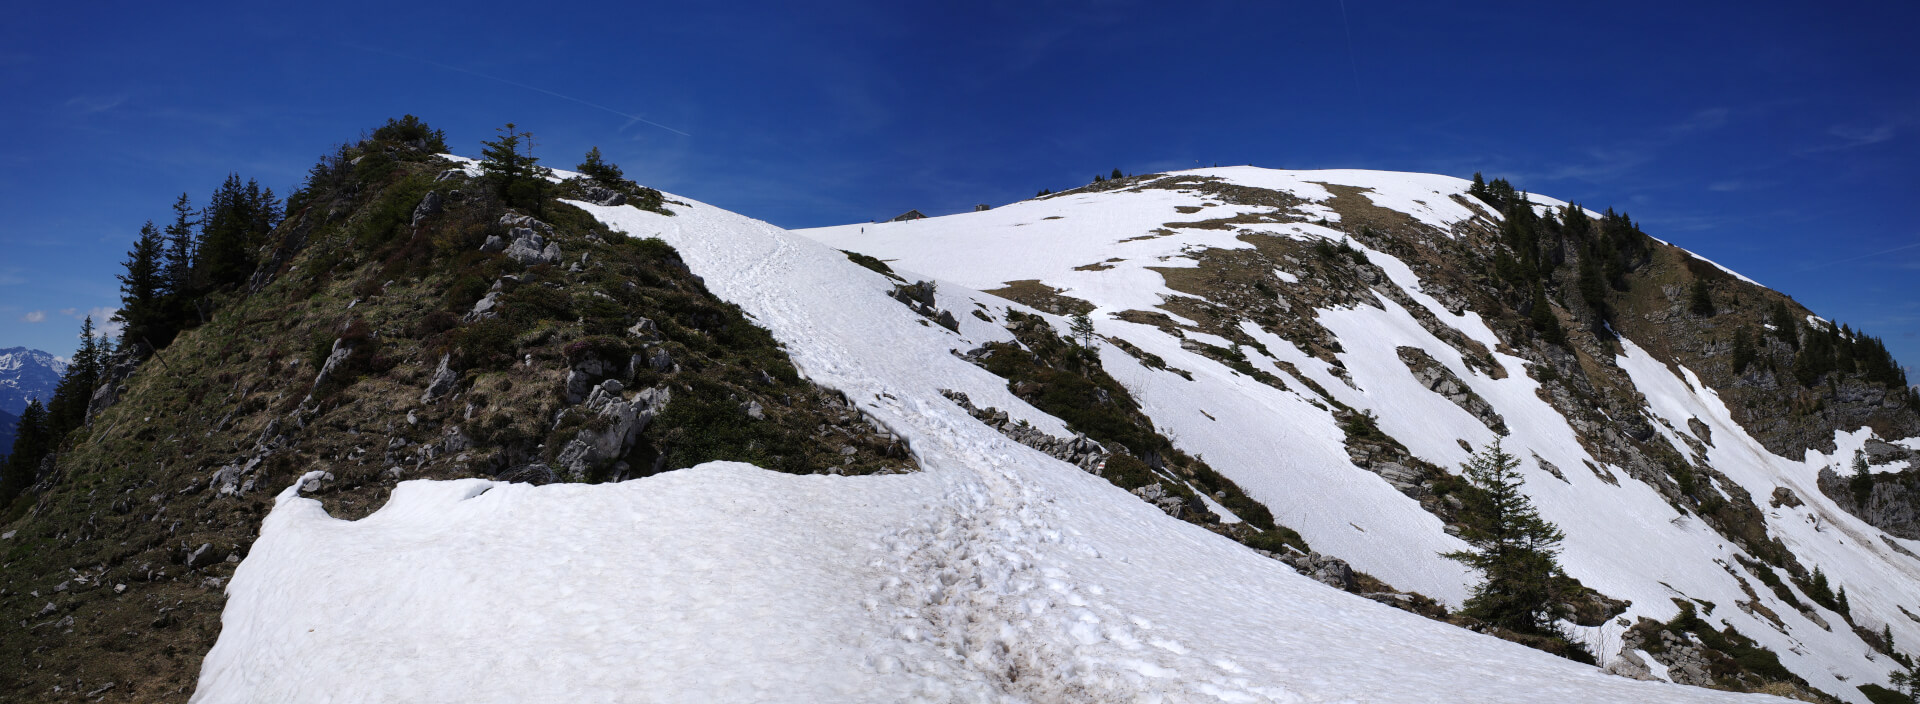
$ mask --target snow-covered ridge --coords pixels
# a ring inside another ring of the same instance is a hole
[[[824,245],[735,214],[677,197],[676,216],[579,204],[615,229],[668,241],[716,294],[739,305],[786,344],[797,366],[819,384],[840,389],[913,444],[923,473],[872,477],[790,476],[724,462],[613,485],[514,485],[478,480],[403,483],[382,510],[358,522],[336,521],[292,488],[282,494],[231,584],[221,639],[205,661],[196,701],[348,700],[537,701],[1450,701],[1514,702],[1729,701],[1753,698],[1628,679],[1415,616],[1325,587],[1223,538],[1172,519],[1097,477],[1008,440],[940,395],[951,388],[1059,435],[1065,428],[1008,392],[1005,382],[951,354],[1012,336],[991,323],[961,314],[958,333],[935,327],[885,295],[891,283]],[[1102,359],[1182,441],[1254,478],[1244,457],[1213,453],[1230,442],[1186,409],[1239,410],[1271,432],[1302,423],[1288,440],[1309,454],[1325,451],[1327,427],[1289,397],[1236,387],[1227,372],[1144,332],[1102,319],[1101,332],[1127,336],[1197,374],[1195,383],[1152,371],[1108,350]],[[1424,534],[1427,546],[1454,545],[1387,496],[1364,487],[1373,475],[1339,474],[1331,464],[1322,479],[1281,466],[1267,487],[1350,485],[1352,516],[1375,515],[1356,547]],[[942,283],[940,307],[1004,316],[1011,304],[959,284]],[[1438,585],[1462,575],[1431,561],[1400,576]],[[1303,503],[1268,499],[1277,510]]]
[[[1445,176],[1367,171],[1282,171],[1238,167],[1169,173],[1168,177],[1213,176],[1237,185],[1282,191],[1304,201],[1284,223],[1245,218],[1231,229],[1181,228],[1179,223],[1266,210],[1227,204],[1198,191],[1137,186],[1018,202],[988,211],[902,222],[819,228],[801,234],[948,282],[986,291],[1015,280],[1034,280],[1097,306],[1092,316],[1101,335],[1125,340],[1194,375],[1192,380],[1141,366],[1109,347],[1102,359],[1168,435],[1234,480],[1315,546],[1395,585],[1457,604],[1466,594],[1467,574],[1438,553],[1461,545],[1413,502],[1348,462],[1335,419],[1282,362],[1353,408],[1374,411],[1381,427],[1422,459],[1453,468],[1495,435],[1472,415],[1421,386],[1394,352],[1402,345],[1422,349],[1488,401],[1512,428],[1505,447],[1526,459],[1527,490],[1544,515],[1567,532],[1562,562],[1569,573],[1602,593],[1633,602],[1623,618],[1582,634],[1601,657],[1616,657],[1621,631],[1637,617],[1665,621],[1678,613],[1675,597],[1717,604],[1710,622],[1728,624],[1779,654],[1784,665],[1824,692],[1863,702],[1856,685],[1885,682],[1893,664],[1869,650],[1832,611],[1809,617],[1778,599],[1738,560],[1747,556],[1699,519],[1678,512],[1651,487],[1592,457],[1566,419],[1538,396],[1524,359],[1495,352],[1506,378],[1483,375],[1394,300],[1376,296],[1377,304],[1306,312],[1344,343],[1340,371],[1249,322],[1240,329],[1272,355],[1242,347],[1252,365],[1284,381],[1290,391],[1276,390],[1183,347],[1180,337],[1110,316],[1193,294],[1172,290],[1157,269],[1197,266],[1196,251],[1252,247],[1239,235],[1257,233],[1307,240],[1347,240],[1325,184],[1359,187],[1375,206],[1401,211],[1444,237],[1457,224],[1493,214],[1462,203],[1468,182]],[[1821,467],[1844,466],[1869,432],[1838,432],[1836,452],[1784,458],[1769,453],[1732,419],[1718,397],[1687,370],[1662,365],[1629,341],[1618,363],[1649,400],[1654,428],[1685,457],[1706,446],[1708,461],[1761,503],[1769,533],[1847,592],[1857,622],[1893,630],[1896,643],[1920,642],[1920,625],[1905,614],[1920,612],[1920,561],[1907,554],[1920,546],[1884,535],[1833,505],[1814,484]],[[1430,316],[1492,350],[1501,342],[1476,313],[1452,313],[1424,291],[1419,276],[1396,256],[1352,243]],[[1803,505],[1764,506],[1777,487],[1791,491]],[[1762,605],[1782,619],[1777,625],[1741,603]],[[1530,194],[1535,203],[1558,208],[1565,202]],[[1703,423],[1707,431],[1694,438],[1690,423]]]

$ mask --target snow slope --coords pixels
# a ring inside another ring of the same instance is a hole
[[[1125,339],[1194,378],[1145,367],[1108,345],[1102,361],[1132,391],[1164,433],[1235,481],[1314,546],[1394,585],[1457,604],[1465,597],[1469,575],[1438,554],[1462,545],[1414,502],[1348,460],[1335,419],[1278,362],[1288,362],[1344,404],[1377,413],[1380,427],[1422,458],[1450,469],[1495,435],[1470,414],[1420,385],[1394,351],[1398,346],[1420,347],[1499,411],[1512,431],[1504,447],[1525,460],[1527,491],[1544,516],[1567,532],[1562,561],[1568,572],[1602,593],[1633,602],[1624,618],[1581,634],[1602,657],[1619,649],[1619,633],[1638,616],[1666,621],[1679,612],[1674,597],[1719,604],[1709,621],[1729,624],[1779,654],[1783,664],[1821,690],[1859,702],[1858,683],[1885,683],[1893,664],[1873,652],[1832,612],[1818,613],[1825,626],[1781,602],[1735,556],[1744,554],[1703,523],[1672,508],[1654,489],[1611,467],[1617,486],[1586,467],[1599,465],[1564,418],[1537,396],[1523,359],[1496,352],[1505,379],[1480,374],[1397,303],[1377,294],[1375,304],[1311,312],[1344,344],[1339,356],[1353,384],[1291,343],[1248,323],[1242,329],[1274,356],[1242,347],[1250,363],[1283,380],[1292,391],[1279,391],[1180,346],[1181,340],[1154,328],[1109,317],[1178,296],[1151,267],[1195,266],[1183,253],[1206,247],[1248,248],[1232,230],[1171,227],[1176,223],[1264,210],[1212,203],[1204,193],[1135,188],[1019,202],[989,211],[911,221],[821,228],[801,234],[954,284],[985,290],[1031,278],[1097,305],[1092,316],[1101,335]],[[1693,453],[1680,437],[1691,417],[1706,422],[1715,443],[1707,459],[1763,503],[1778,485],[1790,488],[1806,505],[1768,511],[1768,530],[1847,592],[1857,619],[1875,629],[1890,623],[1897,643],[1920,643],[1920,625],[1901,611],[1920,613],[1920,561],[1890,549],[1890,539],[1836,507],[1813,483],[1821,466],[1845,464],[1867,433],[1841,433],[1835,455],[1772,456],[1732,420],[1714,394],[1685,371],[1667,369],[1630,344],[1621,363],[1652,402],[1657,426],[1685,456]],[[1475,213],[1453,199],[1468,183],[1446,176],[1368,171],[1283,171],[1238,167],[1175,173],[1221,177],[1234,184],[1285,191],[1305,200],[1294,213],[1339,224],[1324,202],[1333,195],[1324,184],[1357,186],[1374,205],[1405,212],[1443,236]],[[1398,286],[1441,322],[1492,349],[1500,342],[1475,313],[1452,314],[1423,291],[1415,272],[1393,256],[1353,243]],[[1302,239],[1344,239],[1339,230],[1306,222],[1250,222],[1236,228]],[[1780,615],[1780,625],[1735,605],[1752,600]],[[1564,480],[1546,471],[1540,460],[1560,469]],[[1163,226],[1172,232],[1139,240]]]
[[[205,660],[195,701],[759,701],[1700,702],[1762,699],[1625,678],[1418,617],[1322,586],[1261,555],[1168,516],[1098,478],[1006,439],[939,395],[951,388],[1058,433],[1062,426],[1013,397],[999,380],[950,353],[1010,335],[964,314],[958,335],[931,325],[885,295],[891,283],[826,246],[738,215],[692,202],[670,218],[623,207],[582,206],[618,230],[667,240],[716,294],[738,304],[781,339],[804,374],[857,400],[873,417],[910,439],[923,473],[872,477],[789,476],[721,462],[613,485],[511,485],[482,480],[402,483],[382,510],[355,523],[333,519],[293,487],[282,493],[231,584],[220,639]],[[940,306],[952,310],[1008,304],[958,286],[942,286]],[[1235,401],[1285,407],[1283,398]]]

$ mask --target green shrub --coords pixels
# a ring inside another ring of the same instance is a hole
[[[514,363],[516,350],[515,339],[518,327],[502,318],[475,322],[461,327],[453,336],[453,345],[458,355],[470,366],[481,368],[501,368]]]
[[[448,152],[443,130],[433,129],[414,115],[408,114],[397,120],[389,118],[383,126],[376,129],[370,136],[371,140],[422,146],[426,152],[435,154]]]
[[[1108,458],[1102,474],[1112,483],[1124,489],[1131,490],[1159,482],[1158,478],[1147,464],[1139,459],[1125,453],[1115,453]]]

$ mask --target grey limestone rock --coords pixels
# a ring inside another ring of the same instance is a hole
[[[431,403],[452,392],[458,383],[459,374],[449,368],[450,354],[443,354],[437,369],[431,378],[421,398],[421,403]]]

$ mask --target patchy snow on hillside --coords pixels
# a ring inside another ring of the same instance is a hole
[[[941,396],[949,388],[1060,433],[1064,428],[1007,392],[1006,383],[952,354],[1009,334],[964,314],[959,334],[929,325],[886,295],[891,283],[825,245],[690,200],[671,218],[624,207],[581,206],[617,230],[668,241],[715,294],[739,305],[786,344],[796,365],[817,383],[841,390],[912,445],[923,472],[900,476],[840,477],[782,475],[735,463],[716,463],[617,484],[525,486],[480,480],[403,482],[383,509],[359,521],[337,521],[292,487],[281,494],[231,584],[219,642],[205,659],[195,702],[310,701],[795,701],[1492,702],[1753,701],[1767,699],[1629,679],[1413,615],[1323,586],[1238,544],[1170,517],[1103,480],[1009,440]],[[1276,432],[1291,421],[1304,459],[1284,466],[1307,476],[1294,489],[1332,492],[1315,501],[1356,500],[1339,509],[1386,532],[1427,539],[1399,547],[1418,552],[1450,545],[1433,519],[1373,487],[1376,477],[1338,469],[1337,428],[1283,394],[1221,393],[1217,402],[1194,391],[1238,389],[1217,367],[1195,374],[1214,385],[1182,387],[1107,350],[1102,358],[1185,443],[1213,437],[1182,410],[1200,404]],[[1066,249],[1083,232],[1045,227],[1040,211],[994,210],[1004,240],[1048,232]],[[943,283],[939,306],[964,311],[978,302],[1003,315],[1008,303]],[[1049,261],[1077,265],[1117,245],[1109,238]],[[1102,333],[1132,332],[1158,353],[1166,340],[1103,319]],[[1099,208],[1052,204],[1087,225],[1102,222]],[[1178,253],[1163,242],[1126,253]],[[1427,580],[1460,579],[1457,566]],[[1269,497],[1277,510],[1306,504]]]
[[[1613,482],[1586,468],[1603,465],[1585,449],[1567,420],[1540,398],[1523,359],[1495,351],[1492,359],[1508,373],[1500,380],[1480,373],[1394,301],[1376,294],[1368,305],[1305,312],[1342,341],[1344,374],[1248,321],[1240,329],[1266,349],[1241,348],[1251,364],[1283,381],[1290,391],[1276,390],[1182,346],[1180,337],[1109,316],[1178,295],[1150,267],[1194,266],[1177,254],[1191,247],[1244,248],[1229,232],[1172,230],[1171,257],[1136,262],[1117,246],[1167,223],[1213,216],[1181,214],[1166,190],[1132,188],[1015,203],[995,210],[898,223],[807,229],[800,234],[980,290],[1008,281],[1034,279],[1092,303],[1099,334],[1125,340],[1194,377],[1146,368],[1111,346],[1101,354],[1108,371],[1130,389],[1165,435],[1230,478],[1321,551],[1340,557],[1389,583],[1459,605],[1472,576],[1439,553],[1460,547],[1435,518],[1373,474],[1350,464],[1333,414],[1277,363],[1286,362],[1348,407],[1376,412],[1379,426],[1420,458],[1453,469],[1496,436],[1474,416],[1419,384],[1395,351],[1402,346],[1423,350],[1489,403],[1510,427],[1504,447],[1522,459],[1527,491],[1543,515],[1567,532],[1562,562],[1568,573],[1604,594],[1633,602],[1626,614],[1605,626],[1575,630],[1602,654],[1637,617],[1666,621],[1679,612],[1675,598],[1718,603],[1708,621],[1733,626],[1779,654],[1783,664],[1818,688],[1851,701],[1864,701],[1856,685],[1885,682],[1893,664],[1869,650],[1838,615],[1813,606],[1811,617],[1779,599],[1737,559],[1746,555],[1698,518],[1669,504],[1655,489],[1612,467]],[[1817,564],[1835,585],[1845,584],[1857,619],[1875,629],[1890,623],[1898,643],[1920,642],[1920,627],[1900,610],[1920,611],[1912,592],[1920,580],[1920,563],[1887,547],[1888,538],[1832,505],[1813,484],[1820,466],[1845,464],[1869,432],[1838,433],[1836,454],[1793,459],[1774,457],[1744,431],[1691,372],[1668,370],[1629,342],[1620,363],[1647,395],[1657,418],[1654,427],[1688,457],[1688,420],[1697,418],[1712,430],[1708,460],[1763,505],[1776,486],[1786,486],[1807,503],[1799,508],[1766,510],[1767,527],[1811,568]],[[1460,203],[1468,182],[1446,176],[1362,171],[1281,171],[1236,167],[1186,172],[1319,201],[1333,197],[1328,185],[1357,187],[1373,204],[1406,213],[1442,234],[1480,212]],[[1475,312],[1452,314],[1422,290],[1418,276],[1397,257],[1351,243],[1433,318],[1494,350],[1500,342]],[[1246,222],[1241,230],[1304,239],[1342,239],[1341,231],[1317,224]],[[1070,262],[1100,261],[1120,256],[1109,271],[1074,270]],[[1042,237],[1024,228],[1059,213]],[[1740,603],[1753,603],[1780,616],[1776,624]],[[1529,194],[1534,203],[1559,208],[1567,203]],[[1215,335],[1208,344],[1231,346]]]

